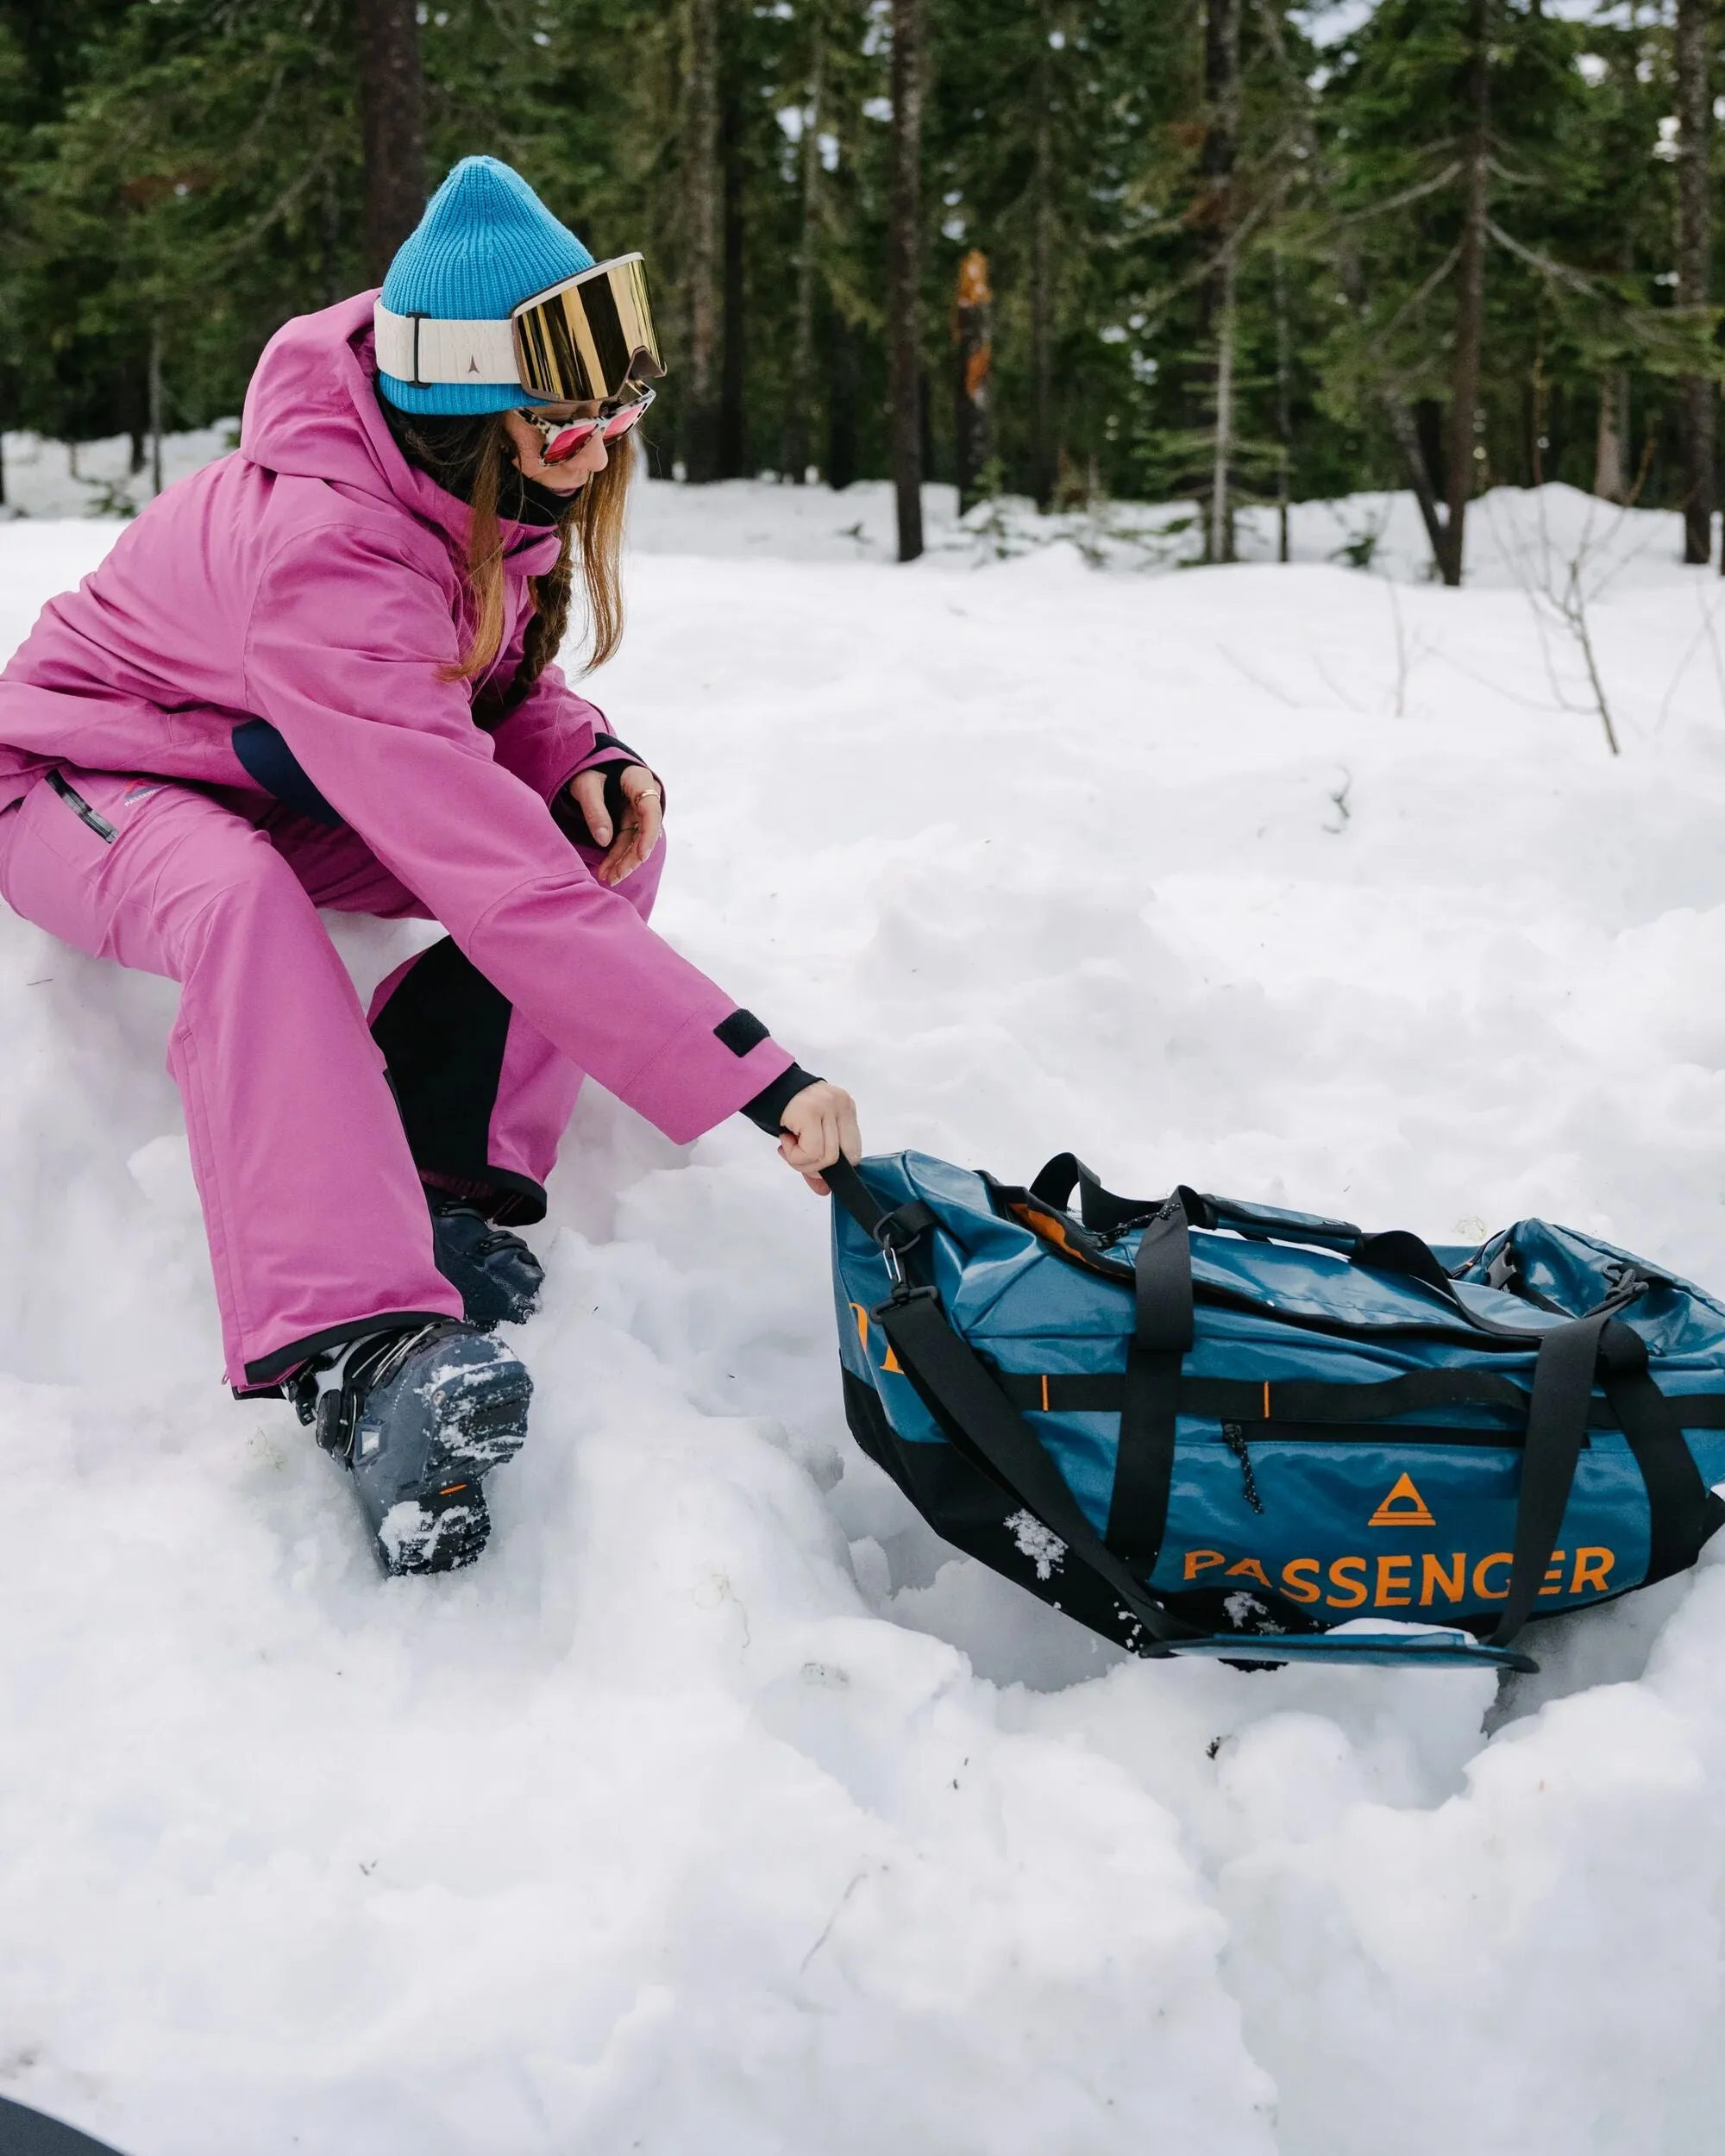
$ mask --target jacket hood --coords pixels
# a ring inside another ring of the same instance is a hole
[[[292,318],[267,343],[248,388],[238,454],[260,467],[280,475],[317,479],[392,504],[439,531],[459,557],[466,553],[470,513],[467,505],[405,461],[378,405],[373,335],[373,291],[367,291],[320,311]],[[508,566],[520,574],[542,575],[555,564],[559,536],[545,527],[505,522],[503,528]]]

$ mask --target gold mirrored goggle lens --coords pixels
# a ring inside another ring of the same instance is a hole
[[[618,395],[627,382],[660,377],[666,373],[653,324],[642,255],[633,253],[601,264],[529,300],[513,312],[511,322],[520,383],[530,394],[549,401],[606,400]]]

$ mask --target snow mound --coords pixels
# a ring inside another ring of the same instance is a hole
[[[160,1066],[172,989],[81,958],[0,918],[0,1421],[8,1528],[0,1585],[0,2088],[145,2156],[1698,2156],[1717,2141],[1725,1796],[1725,1576],[1719,1565],[1537,1635],[1546,1670],[1496,1692],[1487,1674],[1132,1664],[939,1545],[849,1442],[837,1407],[823,1213],[744,1124],[678,1150],[597,1092],[582,1100],[553,1190],[544,1313],[510,1337],[536,1380],[529,1444],[492,1481],[494,1546],[471,1574],[380,1583],[342,1479],[283,1407],[229,1400],[177,1102]],[[914,1145],[1018,1178],[1074,1144],[1121,1188],[1195,1185],[1459,1239],[1537,1211],[1725,1283],[1724,713],[1709,638],[1718,587],[1649,543],[1590,592],[1590,635],[1625,753],[1609,757],[1580,655],[1512,579],[1456,594],[1331,563],[1093,577],[1068,545],[959,576],[718,545],[710,498],[667,488],[633,567],[630,636],[596,693],[670,776],[674,848],[662,923],[806,1060],[856,1091],[873,1149]],[[0,528],[0,643],[102,553],[112,524],[33,519]],[[363,987],[395,962],[404,931],[342,921],[333,931]],[[837,516],[833,497],[756,488],[748,513]],[[1557,534],[1571,501],[1524,503]]]

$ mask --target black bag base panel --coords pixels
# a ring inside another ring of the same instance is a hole
[[[1134,1654],[1160,1658],[1194,1656],[1269,1669],[1292,1663],[1481,1667],[1534,1674],[1539,1664],[1519,1648],[1488,1645],[1462,1626],[1398,1628],[1383,1620],[1320,1632],[1291,1603],[1277,1608],[1261,1598],[1266,1629],[1242,1633],[1226,1605],[1240,1597],[1214,1590],[1166,1597],[1168,1609],[1193,1628],[1193,1637],[1152,1642],[1100,1579],[1083,1567],[1063,1564],[1057,1542],[957,1446],[906,1444],[894,1432],[874,1389],[840,1366],[847,1422],[859,1448],[894,1481],[918,1511],[950,1544],[1059,1611]]]
[[[0,2156],[120,2156],[110,2145],[102,2143],[45,2115],[12,2101],[0,2097]]]

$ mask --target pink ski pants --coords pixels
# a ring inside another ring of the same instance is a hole
[[[388,1316],[461,1315],[461,1297],[436,1269],[423,1179],[465,1193],[495,1220],[530,1221],[543,1216],[543,1187],[585,1075],[511,1007],[447,937],[395,971],[377,991],[368,1018],[316,909],[424,918],[427,912],[348,829],[329,830],[266,802],[236,806],[168,781],[72,769],[60,774],[72,799],[45,778],[0,819],[0,894],[16,912],[77,949],[178,981],[182,993],[167,1061],[181,1094],[219,1300],[229,1380],[239,1390],[269,1388],[310,1352]],[[619,888],[647,916],[662,870],[663,846]]]

